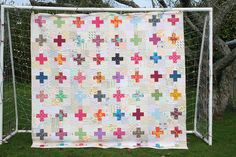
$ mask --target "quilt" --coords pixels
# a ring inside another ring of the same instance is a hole
[[[159,149],[167,149],[171,148],[186,149],[186,118],[185,65],[184,38],[183,12],[177,11],[165,11],[161,12],[149,12],[120,14],[111,12],[101,12],[86,14],[61,14],[31,13],[31,49],[32,81],[32,136],[33,142],[32,147],[45,148],[63,148],[70,147],[81,148],[85,147],[116,148],[132,148],[147,147]]]

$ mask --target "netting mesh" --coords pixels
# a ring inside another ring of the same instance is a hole
[[[209,91],[209,69],[210,71],[209,62],[209,22],[206,22],[206,26],[205,31],[203,35],[205,35],[205,37],[202,42],[203,43],[202,52],[202,56],[200,56],[200,59],[202,59],[198,68],[199,71],[198,72],[200,76],[198,82],[199,80],[198,87],[198,92],[199,90],[197,97],[198,98],[196,103],[197,107],[196,122],[196,131],[197,131],[202,134],[204,139],[208,140],[209,136]],[[209,20],[209,17],[206,17],[205,21]]]
[[[9,19],[12,42],[15,79],[17,100],[17,108],[19,124],[19,130],[31,130],[31,78],[30,31],[30,16],[32,12],[37,13],[50,13],[54,14],[61,13],[68,13],[72,14],[80,12],[53,11],[41,10],[39,11],[35,10],[13,9],[7,9],[6,15],[9,12],[10,21]],[[186,60],[186,79],[187,113],[187,130],[194,130],[194,121],[196,97],[199,63],[203,29],[200,29],[200,32],[192,27],[188,20],[188,19],[192,19],[193,13],[184,12],[184,26],[186,54],[185,56]],[[3,111],[3,135],[6,136],[16,129],[15,124],[15,112],[13,92],[12,71],[11,65],[12,65],[10,57],[9,46],[7,23],[5,18],[5,23],[4,58],[4,72]],[[208,120],[209,82],[209,59],[208,34],[206,34],[206,40],[203,53],[203,61],[201,66],[201,70],[199,92],[199,96],[197,108],[197,129],[204,137],[208,138],[208,130],[209,124]],[[200,13],[198,11],[199,20],[203,23],[195,23],[196,26],[204,24],[205,17],[208,16],[208,12]],[[209,32],[207,28],[206,32]]]

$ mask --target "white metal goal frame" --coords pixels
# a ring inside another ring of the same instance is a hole
[[[64,7],[54,7],[32,6],[17,6],[1,5],[1,31],[0,54],[0,95],[1,93],[0,102],[0,145],[6,141],[16,134],[22,132],[31,132],[31,129],[22,129],[17,126],[19,126],[17,97],[15,78],[13,51],[11,37],[12,36],[11,32],[9,16],[8,10],[15,9],[37,11],[45,10],[50,11],[62,11],[87,12],[140,12],[171,11],[175,11],[192,12],[190,13],[198,12],[202,12],[206,13],[206,15],[203,24],[204,24],[202,32],[202,40],[200,45],[199,54],[198,71],[197,78],[196,95],[195,100],[194,115],[193,129],[186,131],[190,134],[194,134],[198,137],[203,139],[207,143],[212,146],[212,111],[213,75],[213,12],[212,8],[86,8]],[[12,83],[14,103],[15,121],[15,128],[12,132],[7,135],[3,135],[3,106],[5,105],[3,102],[4,94],[3,96],[4,76],[4,44],[6,40],[5,35],[6,33],[8,36],[8,42],[9,49],[12,74]],[[208,63],[207,82],[208,80],[207,87],[207,121],[208,124],[207,129],[207,137],[202,134],[198,129],[197,124],[198,123],[197,119],[199,110],[198,109],[198,105],[200,97],[199,94],[201,94],[200,87],[201,73],[204,55],[204,47],[207,42],[208,53],[207,55],[208,59]],[[208,30],[208,35],[206,34],[206,30]]]

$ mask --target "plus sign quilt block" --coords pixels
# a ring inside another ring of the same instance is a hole
[[[148,147],[159,149],[175,148],[180,149],[186,149],[186,105],[185,82],[185,63],[183,21],[183,12],[170,11],[168,12],[158,12],[119,14],[109,12],[86,14],[48,14],[40,13],[31,15],[31,23],[32,99],[32,129],[33,147],[48,148],[61,147],[59,148],[71,147],[130,148]]]

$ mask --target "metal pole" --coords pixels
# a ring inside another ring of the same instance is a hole
[[[4,47],[4,7],[2,4],[1,9],[1,38],[0,45],[1,43],[0,52],[0,71],[1,69],[0,74],[0,95],[1,93],[0,98],[0,144],[2,144],[3,136],[3,68],[4,70],[3,65],[4,65],[3,63]]]
[[[5,142],[16,134],[17,134],[17,131],[16,130],[14,131],[5,137],[4,136],[3,142]]]
[[[16,122],[16,131],[18,131],[18,116],[17,101],[16,87],[15,82],[15,76],[14,61],[13,57],[12,42],[11,34],[10,23],[9,12],[7,9],[7,19],[8,31],[9,41],[10,57],[11,61],[12,75],[13,91],[14,100],[15,110],[15,114],[16,118],[15,116],[16,120],[15,118]]]
[[[203,56],[204,45],[205,41],[205,34],[206,30],[207,20],[208,19],[206,15],[204,22],[203,32],[202,37],[201,47],[200,51],[200,55],[198,67],[198,73],[197,86],[196,97],[195,108],[194,123],[194,130],[196,133],[197,129],[197,115],[198,107],[197,109],[198,105],[199,95],[200,82],[201,74],[201,69],[203,68],[201,68]]]
[[[64,7],[55,7],[31,6],[16,6],[2,5],[6,8],[9,8],[14,9],[14,8],[18,9],[22,9],[39,10],[53,10],[74,11],[98,11],[115,11],[132,12],[137,12],[154,11],[186,11],[190,12],[199,11],[204,11],[208,12],[213,8],[196,8],[198,7],[190,8],[88,8]]]
[[[18,133],[32,133],[32,131],[30,130],[18,130]]]
[[[194,133],[197,137],[201,138],[204,142],[205,142],[209,144],[209,140],[197,131]]]
[[[211,8],[211,11],[209,13],[209,112],[208,110],[209,114],[209,129],[208,127],[209,131],[209,145],[212,145],[212,128],[213,122],[212,124],[213,114],[212,109],[213,105],[212,107],[213,99],[213,11]]]
[[[194,134],[194,130],[187,130],[186,133],[189,134]]]

